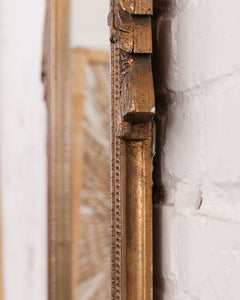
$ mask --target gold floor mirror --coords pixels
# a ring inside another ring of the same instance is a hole
[[[109,20],[111,31],[111,80],[109,72],[108,54],[102,52],[84,49],[70,49],[70,0],[48,0],[44,40],[43,77],[48,114],[48,300],[86,300],[90,299],[137,300],[151,300],[153,296],[152,279],[152,124],[155,109],[153,81],[151,64],[152,40],[151,16],[153,12],[153,1],[139,0],[129,1],[112,0]],[[111,208],[112,222],[110,226],[110,139],[109,134],[110,104],[109,93],[111,83]],[[111,248],[110,243],[110,229],[111,233]]]

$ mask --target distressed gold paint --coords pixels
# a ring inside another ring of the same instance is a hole
[[[152,279],[152,158],[151,154],[152,148],[152,121],[155,102],[151,64],[152,41],[151,36],[151,15],[152,1],[121,1],[121,6],[117,0],[111,3],[110,21],[112,45],[111,49],[112,89],[111,117],[112,129],[111,137],[112,143],[112,300],[151,300],[153,296]],[[126,25],[126,19],[120,17],[126,13],[128,26],[133,31],[124,32],[120,29]],[[140,9],[145,5],[149,10],[149,15]],[[134,2],[134,12],[132,7]],[[139,15],[136,14],[138,8]]]

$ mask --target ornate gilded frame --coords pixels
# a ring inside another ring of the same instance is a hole
[[[111,105],[112,179],[112,300],[149,300],[153,299],[152,250],[152,123],[155,106],[151,60],[152,40],[151,16],[153,12],[153,5],[152,0],[111,0],[111,11],[109,17],[109,22],[111,29],[111,91]],[[65,300],[72,299],[74,286],[74,254],[72,245],[74,238],[72,223],[73,219],[73,204],[74,186],[72,186],[73,159],[72,142],[72,98],[70,32],[70,0],[48,0],[44,48],[43,71],[43,78],[48,109],[48,221],[49,273],[48,280],[49,290],[49,300]]]
[[[152,124],[155,108],[153,80],[151,62],[152,40],[151,16],[153,12],[153,0],[112,0],[109,18],[109,23],[111,30],[111,43],[112,105],[111,109],[112,113],[112,134],[111,138],[112,142],[112,299],[131,300],[153,299],[152,226]]]

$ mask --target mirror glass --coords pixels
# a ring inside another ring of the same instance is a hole
[[[73,135],[73,157],[79,164],[79,168],[75,167],[72,178],[76,182],[73,195],[74,199],[75,220],[74,229],[77,233],[73,244],[75,256],[74,260],[75,294],[77,299],[85,300],[92,299],[110,299],[111,280],[110,275],[111,265],[110,232],[111,228],[110,219],[110,84],[109,47],[107,16],[109,8],[109,1],[90,0],[84,3],[80,0],[72,0],[72,29],[73,69],[73,108],[74,114],[73,127],[75,131]]]

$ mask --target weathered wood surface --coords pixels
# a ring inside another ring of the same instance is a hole
[[[121,87],[120,87],[122,106],[121,104],[123,120],[136,123],[137,122],[141,123],[151,121],[153,116],[153,112],[151,111],[154,106],[154,94],[152,73],[151,64],[151,60],[150,55],[132,55],[127,53],[123,51],[120,51],[120,71],[121,75],[120,79]]]
[[[72,126],[71,79],[71,68],[70,63],[71,59],[70,44],[70,5],[69,0],[48,0],[47,5],[45,34],[44,38],[43,65],[42,75],[45,86],[45,97],[47,102],[48,114],[48,300],[63,300],[72,299],[72,196],[72,167]]]
[[[151,63],[152,41],[151,21],[152,7],[152,1],[132,0],[128,1],[112,0],[109,21],[111,33],[111,55],[112,93],[111,97],[112,127],[111,139],[112,143],[112,274],[112,299],[126,300],[151,300],[153,296],[152,279],[152,121],[154,114],[154,93]]]
[[[139,11],[146,10],[146,6],[139,4],[137,0],[135,2],[134,9],[134,13],[129,13],[129,9],[131,11],[132,4],[128,3],[130,1],[112,0],[111,6],[111,10],[109,16],[109,25],[110,27],[111,41],[118,46],[118,48],[130,53],[152,53],[152,40],[151,21],[152,7],[151,5],[147,6],[149,9],[149,13],[140,14]],[[149,1],[142,1],[145,2],[151,2]]]
[[[152,0],[121,0],[120,2],[123,9],[124,10],[126,10],[129,14],[150,15],[153,13],[153,5]]]

